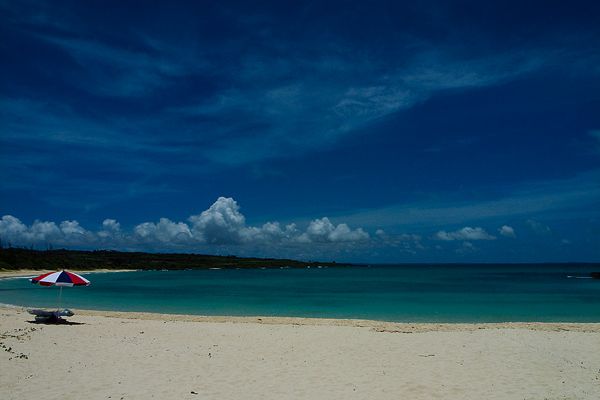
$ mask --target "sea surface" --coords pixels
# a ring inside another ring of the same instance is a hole
[[[591,272],[600,270],[599,266],[577,264],[493,265],[408,265],[347,266],[297,269],[225,269],[170,271],[148,271],[84,274],[93,283],[87,287],[63,288],[61,307],[104,310],[136,311],[206,315],[264,316],[284,316],[364,319],[413,322],[490,322],[515,321],[600,322],[600,280],[588,278]],[[59,290],[55,287],[39,287],[22,278],[0,279],[0,303],[40,307],[57,307]]]

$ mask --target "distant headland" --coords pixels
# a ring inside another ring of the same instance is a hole
[[[223,268],[278,268],[282,267],[301,268],[312,266],[334,266],[341,265],[334,262],[320,262],[312,261],[308,262],[288,259],[260,258],[251,258],[232,256],[222,256],[198,254],[169,253],[125,252],[120,251],[102,250],[87,251],[60,249],[54,250],[36,250],[21,248],[1,248],[0,253],[0,270],[45,269],[71,269],[80,271],[102,269],[114,270],[133,269],[145,270],[164,269],[171,270],[194,269]]]

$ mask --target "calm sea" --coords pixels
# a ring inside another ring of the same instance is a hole
[[[63,289],[62,307],[105,310],[142,311],[207,315],[265,316],[286,316],[369,319],[393,321],[461,322],[540,321],[600,322],[600,280],[577,277],[589,277],[591,271],[600,271],[600,266],[570,264],[556,265],[389,265],[296,269],[239,269],[176,271],[149,271],[91,274],[86,275],[93,283],[88,287]],[[58,288],[33,285],[26,279],[2,279],[0,283],[0,303],[42,307],[56,307]]]

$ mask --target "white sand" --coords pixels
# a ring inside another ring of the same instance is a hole
[[[34,277],[45,273],[57,271],[48,269],[46,270],[32,269],[6,270],[0,269],[0,279],[4,278],[21,277]],[[70,272],[81,274],[99,273],[118,272],[131,272],[137,270],[127,269],[121,269],[117,270],[109,269],[102,269],[86,270],[82,271],[78,270],[73,270],[69,269]]]
[[[600,324],[395,324],[364,321],[350,321],[264,318],[221,318],[90,312],[82,312],[69,319],[82,325],[44,325],[27,323],[32,318],[21,309],[0,308],[0,399],[381,399],[600,399]]]

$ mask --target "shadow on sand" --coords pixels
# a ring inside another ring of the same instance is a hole
[[[32,324],[45,325],[85,325],[85,323],[69,321],[65,319],[61,318],[48,318],[50,319],[40,320],[31,320],[25,322]]]

